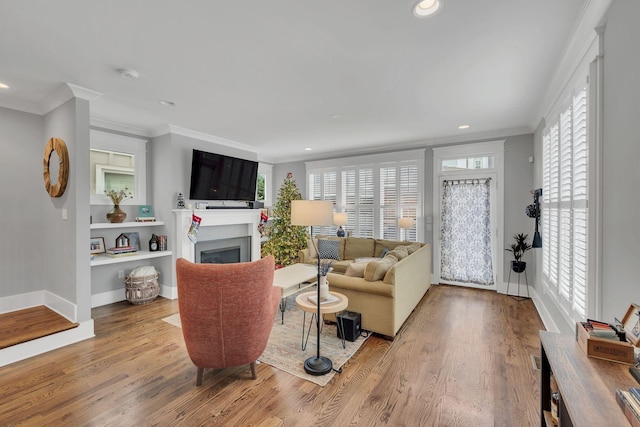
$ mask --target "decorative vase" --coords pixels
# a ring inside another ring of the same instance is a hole
[[[513,261],[512,259],[511,264],[512,271],[514,271],[516,273],[521,273],[525,271],[526,267],[526,262],[520,261]]]
[[[122,223],[126,218],[126,212],[119,207],[120,206],[116,204],[106,215],[107,218],[110,223]]]
[[[325,299],[329,297],[329,287],[326,276],[320,276],[320,300]]]

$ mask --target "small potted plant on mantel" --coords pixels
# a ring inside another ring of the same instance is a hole
[[[512,243],[509,248],[505,249],[513,254],[514,260],[511,261],[511,269],[516,273],[521,273],[525,271],[526,267],[526,262],[521,261],[522,255],[533,247],[527,242],[528,236],[527,234],[519,233],[513,236],[515,243]]]

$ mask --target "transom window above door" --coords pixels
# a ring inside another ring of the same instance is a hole
[[[472,169],[494,169],[494,156],[482,156],[480,157],[469,157],[452,159],[448,159],[442,160],[441,167],[441,171],[450,171]]]

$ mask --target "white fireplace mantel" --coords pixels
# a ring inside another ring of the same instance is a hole
[[[251,261],[259,260],[260,256],[260,242],[261,238],[258,228],[261,211],[260,209],[220,209],[186,210],[173,210],[175,217],[176,245],[176,258],[184,258],[195,263],[195,245],[188,237],[188,232],[190,228],[193,214],[201,218],[200,230],[207,227],[231,225],[241,225],[246,226],[246,236],[251,237],[251,247],[250,251]]]

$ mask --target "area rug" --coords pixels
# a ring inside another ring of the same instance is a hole
[[[334,370],[324,376],[315,376],[307,374],[304,370],[304,362],[307,358],[316,355],[316,349],[317,337],[315,323],[312,328],[305,351],[301,350],[302,336],[303,311],[295,307],[295,296],[288,297],[283,325],[280,311],[278,310],[272,331],[264,353],[260,356],[259,361],[324,387],[337,374]],[[353,342],[345,341],[345,348],[342,347],[342,342],[337,336],[336,324],[322,324],[320,344],[321,355],[328,357],[332,360],[334,369],[339,371],[362,345],[368,337],[362,336]],[[180,328],[179,314],[175,314],[162,320]],[[311,315],[307,314],[305,334],[308,328]]]

